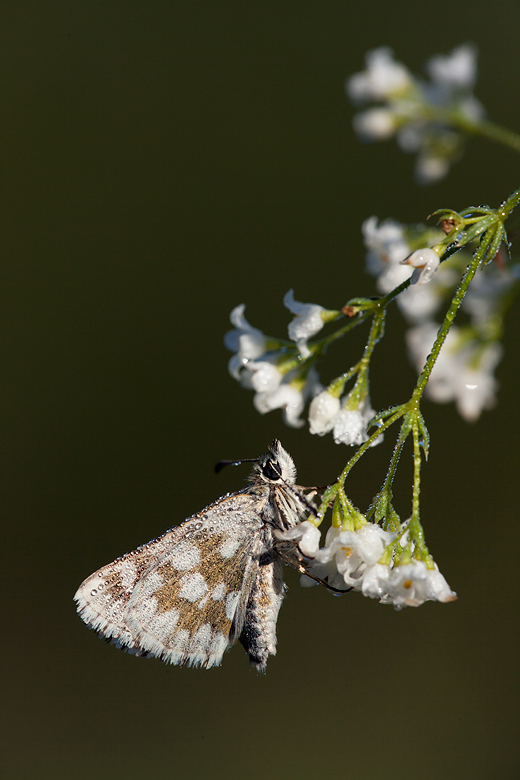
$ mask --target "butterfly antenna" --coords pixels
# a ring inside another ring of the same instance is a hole
[[[301,574],[309,577],[335,594],[343,594],[353,589],[349,587],[345,589],[339,589],[332,586],[326,581],[309,572],[300,561],[296,561],[291,557],[280,553],[283,560],[294,568]],[[300,554],[303,556],[299,545],[296,545]]]
[[[300,573],[312,579],[325,587],[332,592],[336,594],[342,594],[350,591],[353,588],[338,589],[332,586],[324,580],[310,573],[303,566],[299,569]]]
[[[246,458],[248,459],[230,460],[222,460],[216,463],[214,470],[216,474],[220,473],[224,468],[231,465],[236,466],[240,465],[246,462],[258,462],[260,458]]]

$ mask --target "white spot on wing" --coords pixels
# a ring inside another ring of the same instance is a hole
[[[223,542],[219,549],[220,553],[223,558],[229,558],[233,556],[236,552],[240,544],[240,539],[230,536]]]
[[[145,625],[154,618],[157,612],[157,599],[152,596],[146,598],[140,603],[138,613],[137,613],[139,622],[143,625]]]
[[[187,577],[182,579],[183,584],[178,596],[192,602],[198,601],[208,592],[208,587],[202,575],[198,572],[197,572]]]
[[[218,601],[222,600],[224,596],[226,591],[226,587],[224,583],[219,583],[214,589],[212,594],[212,598],[214,601]]]
[[[151,596],[163,585],[163,579],[158,572],[152,572],[141,579],[140,584],[139,597],[144,598]]]
[[[163,613],[158,613],[152,617],[147,626],[147,630],[152,633],[165,643],[166,638],[171,635],[179,618],[179,614],[177,610],[173,609]]]
[[[200,561],[200,557],[199,550],[194,546],[186,542],[181,542],[170,555],[168,559],[171,566],[178,570],[188,571],[194,568]]]
[[[187,641],[188,641],[190,636],[188,630],[182,629],[175,633],[174,638],[174,643],[177,649],[185,649]]]
[[[120,573],[122,585],[124,589],[130,590],[134,586],[136,579],[137,575],[137,571],[135,565],[128,561],[124,561],[121,565]]]

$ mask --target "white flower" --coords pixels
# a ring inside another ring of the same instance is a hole
[[[411,284],[416,284],[421,285],[429,282],[433,277],[439,266],[440,262],[438,254],[432,248],[423,248],[415,251],[405,259],[401,261],[401,264],[410,266],[415,269],[412,274],[411,279]]]
[[[472,46],[464,45],[455,49],[448,55],[438,55],[431,58],[426,66],[431,81],[427,82],[413,77],[403,65],[394,60],[390,49],[380,48],[367,54],[367,71],[356,74],[347,81],[347,93],[354,102],[374,100],[383,104],[354,117],[354,128],[364,141],[388,139],[395,131],[398,143],[404,151],[418,153],[415,174],[419,183],[431,183],[443,177],[451,165],[461,154],[464,138],[457,129],[460,115],[473,122],[481,121],[485,110],[471,92],[477,78],[476,51]]]
[[[496,342],[486,347],[479,358],[478,367],[474,368],[472,364],[474,355],[468,357],[466,365],[457,377],[454,393],[458,411],[466,421],[475,421],[479,417],[483,409],[489,409],[495,405],[498,383],[492,373],[500,361],[503,351],[502,346]]]
[[[408,153],[414,153],[419,151],[423,143],[423,132],[424,126],[417,124],[410,124],[400,128],[397,138],[398,144],[402,151]]]
[[[458,365],[459,361],[456,357],[459,338],[459,330],[456,326],[452,326],[430,376],[426,389],[426,393],[429,397],[438,402],[447,402],[453,400],[456,378],[462,367],[462,363]],[[418,372],[422,371],[425,361],[430,353],[438,332],[439,325],[432,321],[409,330],[406,335],[406,339],[411,358]]]
[[[293,290],[291,288],[285,295],[283,300],[284,304],[292,313],[296,315],[288,327],[289,338],[297,343],[297,345],[303,358],[307,358],[310,354],[306,341],[321,330],[324,324],[322,313],[326,310],[322,306],[315,304],[297,302],[294,298]]]
[[[255,395],[253,401],[255,408],[262,414],[278,408],[282,408],[284,413],[284,420],[290,427],[300,427],[305,423],[299,418],[304,409],[305,401],[302,392],[292,385],[288,383],[283,383],[273,392],[262,392]]]
[[[278,539],[285,540],[292,540],[296,542],[302,554],[309,558],[314,558],[318,551],[321,534],[320,530],[310,521],[305,521],[286,531],[281,531],[275,530],[275,535]]]
[[[439,403],[455,401],[460,415],[468,421],[476,421],[484,408],[490,408],[494,405],[497,385],[493,372],[502,355],[502,347],[496,341],[485,346],[476,340],[468,341],[461,339],[460,330],[454,325],[449,333],[432,370],[425,392],[428,397]],[[417,371],[421,371],[434,343],[439,326],[433,322],[428,322],[408,331],[406,338],[412,361],[416,365]]]
[[[404,263],[414,256],[405,234],[405,226],[393,220],[388,219],[379,223],[377,217],[373,216],[363,222],[362,229],[365,244],[367,248],[366,265],[368,272],[377,277],[376,285],[379,292],[386,294],[414,274],[413,267]],[[399,295],[397,303],[404,316],[411,322],[421,322],[431,317],[439,307],[445,296],[445,291],[455,285],[458,278],[457,273],[444,262],[433,277],[430,284],[425,288],[422,284],[411,286]]]
[[[335,559],[334,545],[337,538],[341,532],[340,528],[329,527],[326,535],[325,546],[319,550],[314,555],[314,560],[307,567],[310,573],[329,584],[333,588],[340,590],[346,590],[343,577],[338,571]],[[300,580],[300,584],[304,587],[311,587],[317,584],[317,581],[303,574]]]
[[[429,569],[424,562],[415,560],[408,564],[397,566],[392,569],[386,582],[382,579],[378,580],[379,585],[386,590],[380,598],[380,603],[391,604],[397,609],[409,606],[418,607],[426,601],[450,602],[457,599],[456,593],[451,590],[448,584],[436,565],[434,569]],[[367,581],[366,595],[370,595],[368,583],[372,582],[373,587],[374,577],[369,573]]]
[[[395,132],[397,125],[395,113],[386,108],[381,107],[377,107],[356,114],[353,120],[354,129],[361,139],[368,142],[369,141],[384,140],[391,137]]]
[[[309,410],[309,417],[310,433],[322,435],[332,430],[334,439],[336,444],[359,445],[368,440],[367,425],[375,415],[367,395],[363,401],[358,402],[357,408],[353,403],[353,391],[345,396],[342,402],[327,390],[322,390],[312,400]],[[374,446],[382,441],[383,436],[379,436],[370,446]]]
[[[356,531],[348,531],[331,527],[327,532],[325,546],[316,553],[313,561],[308,568],[310,573],[326,581],[334,588],[341,590],[346,586],[357,590],[361,589],[364,573],[367,567],[374,565],[382,555],[385,547],[392,539],[392,534],[382,530],[379,526],[372,523],[368,523]]]
[[[378,290],[384,294],[388,293],[403,281],[409,278],[412,273],[411,269],[399,265],[410,253],[410,247],[406,239],[403,225],[390,218],[379,223],[375,215],[362,222],[362,231],[365,245],[367,249],[366,262],[367,269],[371,275],[378,277]]]
[[[362,444],[368,438],[366,432],[366,422],[363,415],[359,409],[351,410],[347,410],[343,409],[336,417],[334,422],[333,431],[334,441],[338,444],[342,443],[353,446]]]
[[[468,95],[458,100],[458,109],[470,120],[476,122],[484,119],[486,113],[485,109],[478,99],[472,95]]]
[[[367,425],[375,415],[375,411],[371,407],[369,399],[367,398],[356,408],[344,408],[335,416],[333,424],[333,436],[336,444],[344,444],[353,446],[361,444],[368,440]],[[382,437],[378,437],[373,443],[373,446],[381,442]],[[346,396],[346,402],[348,403],[349,396]]]
[[[397,94],[405,92],[409,89],[412,82],[412,77],[406,67],[393,59],[393,51],[386,46],[367,52],[365,60],[367,67],[365,71],[355,74],[346,81],[346,90],[349,97],[356,102],[372,100],[378,101]]]
[[[415,171],[416,179],[419,184],[428,184],[437,182],[446,176],[449,170],[451,161],[445,157],[439,156],[426,152],[419,154],[416,163]]]
[[[302,387],[300,381],[290,381],[291,374],[287,374],[276,388],[272,391],[257,392],[253,399],[254,407],[262,414],[278,408],[283,409],[284,422],[291,427],[301,427],[304,423],[300,416],[304,409],[307,398],[313,395],[319,385],[317,373],[313,368],[307,375],[305,382]]]
[[[317,434],[321,436],[333,429],[335,419],[341,410],[341,404],[339,399],[333,395],[327,390],[324,390],[315,396],[311,402],[309,409],[309,418],[310,434]]]
[[[236,353],[231,358],[228,364],[229,373],[236,379],[242,382],[241,370],[248,362],[262,356],[267,351],[266,336],[258,329],[250,325],[244,315],[245,304],[241,304],[233,309],[230,315],[230,320],[236,329],[227,332],[224,337],[224,345],[231,351]],[[246,376],[243,380],[244,386],[248,386]]]
[[[251,326],[244,316],[245,304],[241,304],[234,308],[230,315],[230,321],[235,327],[235,329],[226,333],[224,339],[225,346],[231,351],[239,353],[242,358],[249,359],[254,359],[259,357],[266,352],[266,336],[258,329]]]
[[[241,304],[231,311],[230,320],[236,328],[225,335],[225,346],[235,352],[228,365],[231,374],[242,386],[255,392],[253,403],[257,410],[263,414],[278,408],[282,408],[285,422],[292,427],[300,427],[305,423],[300,418],[307,401],[323,389],[314,367],[306,371],[298,366],[294,367],[296,362],[292,357],[289,349],[289,359],[282,348],[283,344],[274,339],[268,338],[258,329],[251,326],[244,316],[245,305]],[[298,327],[308,334],[318,327],[311,322],[315,312],[308,309],[323,309],[309,304],[300,304],[294,301],[291,290],[285,299],[300,310],[301,318]],[[337,312],[328,312],[335,317]],[[323,323],[320,316],[320,328]]]
[[[396,135],[397,143],[404,152],[412,153],[417,151],[417,157],[415,167],[415,177],[419,184],[428,184],[436,182],[445,176],[451,164],[461,156],[463,141],[462,137],[459,133],[441,125],[432,125],[426,122],[418,122],[400,127]],[[440,99],[436,101],[443,105],[446,101]]]
[[[296,427],[304,424],[298,418],[303,410],[304,404],[302,393],[288,383],[280,388],[284,376],[278,367],[276,356],[267,353],[267,338],[260,330],[251,326],[244,316],[245,305],[241,304],[231,311],[230,319],[235,329],[226,333],[224,341],[226,348],[237,352],[231,358],[228,364],[229,372],[244,388],[255,390],[253,402],[261,414],[276,408],[283,408],[287,423]]]
[[[361,591],[364,596],[380,599],[384,597],[388,592],[390,588],[390,582],[391,570],[390,566],[378,563],[376,563],[366,568],[361,585]]]
[[[249,389],[253,389],[256,393],[273,393],[279,386],[283,378],[282,374],[274,361],[262,360],[249,361],[242,371],[240,378],[241,384]]]
[[[380,559],[386,546],[392,540],[392,535],[374,524],[368,523],[357,531],[341,531],[335,542],[335,559],[338,572],[342,575],[346,585],[355,589],[360,590],[364,573],[369,565],[373,565]]]
[[[430,58],[426,64],[426,70],[433,81],[458,89],[473,89],[477,78],[477,55],[475,47],[466,43],[456,48],[448,55],[436,55]]]

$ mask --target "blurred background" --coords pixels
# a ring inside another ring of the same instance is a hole
[[[393,780],[413,773],[425,780],[517,778],[518,774],[517,482],[519,463],[518,369],[519,306],[510,312],[498,405],[473,426],[461,421],[453,407],[424,404],[433,446],[423,485],[423,518],[430,548],[459,601],[397,612],[356,595],[336,598],[322,588],[300,589],[296,572],[287,571],[289,590],[279,621],[278,657],[270,659],[265,677],[250,670],[240,645],[226,654],[223,667],[209,671],[174,668],[126,655],[100,641],[76,616],[72,596],[86,575],[245,483],[247,466],[214,475],[213,464],[221,458],[256,457],[276,435],[295,458],[301,484],[325,484],[333,480],[352,451],[283,424],[279,411],[262,417],[253,410],[252,397],[228,376],[222,339],[232,307],[246,302],[249,321],[271,334],[284,337],[289,316],[281,297],[292,286],[297,299],[339,309],[350,296],[374,294],[374,281],[364,270],[360,223],[370,215],[419,223],[437,208],[498,203],[520,184],[520,167],[514,153],[484,141],[474,140],[446,180],[421,190],[412,182],[413,157],[402,154],[393,142],[363,147],[354,136],[343,80],[363,68],[365,51],[386,44],[415,73],[429,56],[471,41],[479,48],[480,78],[475,92],[493,120],[517,130],[520,125],[520,4],[452,1],[448,7],[418,6],[416,2],[172,2],[23,1],[4,4],[0,13],[1,142],[0,319],[2,561],[2,764],[5,778],[178,777],[328,777],[339,773],[365,780]],[[403,323],[395,308],[374,364],[371,393],[376,409],[406,400],[415,377],[402,350]],[[390,437],[355,470],[348,486],[354,502],[365,509],[382,481],[392,442]],[[362,333],[334,347],[323,373],[325,380],[351,365],[362,344]],[[411,470],[395,488],[403,517],[408,512]]]

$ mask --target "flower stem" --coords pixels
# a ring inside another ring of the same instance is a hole
[[[452,300],[450,307],[438,332],[434,344],[421,373],[418,378],[416,386],[412,395],[411,402],[418,404],[441,349],[446,339],[455,317],[461,305],[468,288],[478,269],[482,258],[488,245],[488,241],[484,239],[476,252],[472,261],[468,266],[463,276],[460,284]],[[489,235],[489,243],[493,236]]]
[[[341,338],[349,332],[364,322],[372,313],[370,310],[369,311],[361,312],[353,319],[341,328],[329,335],[321,339],[309,344],[313,356],[319,356],[329,344]]]
[[[510,195],[497,212],[500,217],[504,220],[508,217],[511,212],[520,202],[520,188],[511,193]]]
[[[470,135],[482,137],[494,141],[510,148],[520,153],[520,135],[508,129],[486,120],[479,120],[470,118],[466,114],[459,110],[444,110],[437,107],[433,107],[429,104],[424,104],[423,107],[424,114],[433,121],[439,121],[456,128]]]
[[[412,508],[412,521],[419,521],[420,488],[421,466],[421,456],[419,440],[419,431],[417,421],[415,420],[412,428],[413,434],[414,456],[413,460],[414,466],[414,470]]]
[[[409,529],[410,533],[410,541],[413,541],[414,554],[413,557],[426,563],[429,568],[433,567],[433,561],[425,544],[424,531],[420,521],[419,508],[420,499],[421,455],[420,430],[417,417],[416,417],[412,426],[414,454],[413,459],[414,469],[412,515],[410,519]]]
[[[400,407],[396,413],[386,419],[368,439],[359,448],[346,465],[338,480],[338,484],[343,485],[350,471],[355,464],[361,457],[368,448],[372,446],[375,440],[388,428],[404,415],[403,408]]]
[[[462,130],[470,134],[483,137],[494,141],[513,149],[517,152],[520,152],[520,135],[514,132],[488,121],[473,121],[457,113],[453,117],[452,122]]]

